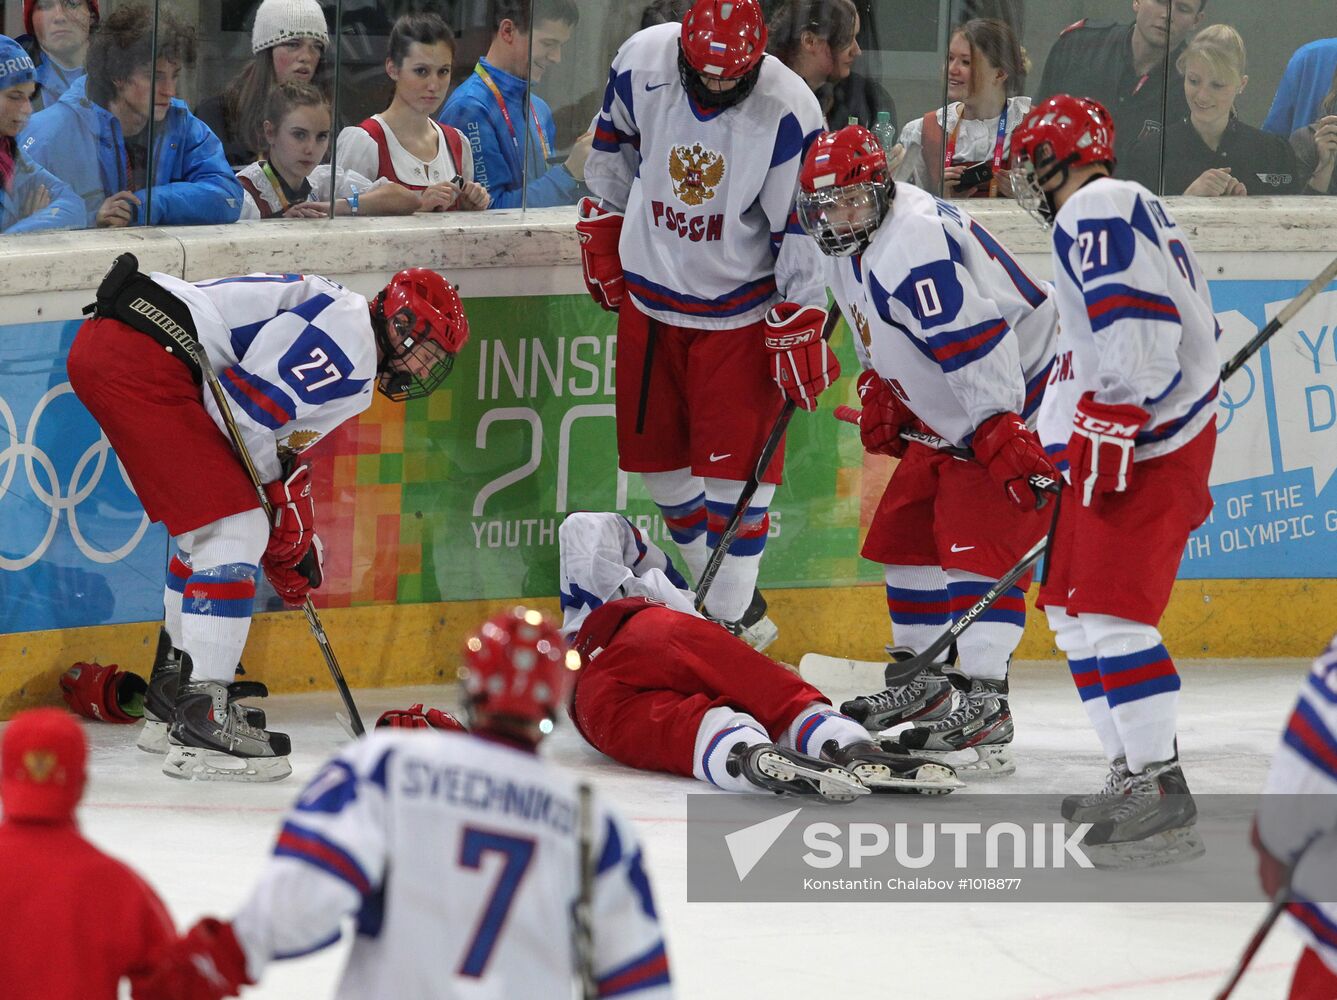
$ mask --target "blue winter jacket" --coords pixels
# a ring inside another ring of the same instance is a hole
[[[39,86],[32,103],[34,113],[51,106],[58,102],[74,81],[82,77],[85,72],[84,68],[64,69],[56,64],[40,47],[33,36],[25,34],[14,40],[26,51],[30,53],[34,63],[34,73],[35,81]]]
[[[564,165],[549,166],[544,160],[543,145],[525,101],[527,81],[497,68],[480,57],[480,61],[503,96],[512,122],[517,132],[514,140],[493,93],[475,72],[452,93],[438,117],[441,122],[461,130],[472,145],[474,179],[491,193],[491,208],[544,207],[576,203],[581,187]],[[555,148],[556,125],[549,106],[538,95],[529,95],[550,149]],[[523,121],[529,138],[519,133]]]
[[[8,187],[0,188],[0,231],[7,235],[45,230],[83,228],[85,224],[85,212],[83,202],[68,185],[38,165],[20,156],[15,159],[15,172]],[[49,199],[47,206],[25,217],[21,215],[28,196],[40,186],[45,186]]]
[[[151,193],[142,189],[134,192],[140,201],[134,224],[186,225],[236,222],[241,212],[243,191],[224,155],[221,142],[205,124],[191,114],[183,100],[173,99],[164,120],[153,126],[154,149]],[[94,226],[97,212],[105,198],[128,187],[128,161],[118,118],[86,96],[86,77],[75,81],[57,104],[33,116],[19,140],[20,152],[65,181],[84,202],[87,226]]]

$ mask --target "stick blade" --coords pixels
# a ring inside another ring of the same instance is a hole
[[[885,686],[884,675],[887,665],[886,661],[864,661],[810,652],[803,655],[799,663],[799,673],[802,679],[823,691],[832,690],[879,690]]]

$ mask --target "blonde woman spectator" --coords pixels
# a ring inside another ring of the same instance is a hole
[[[263,121],[269,95],[277,85],[291,81],[316,84],[324,90],[326,74],[323,57],[329,41],[325,17],[318,0],[264,0],[256,12],[252,35],[253,58],[221,94],[200,103],[196,113],[215,133],[223,143],[228,162],[235,167],[252,163],[264,146]]]
[[[474,180],[473,154],[461,131],[434,119],[449,88],[454,52],[454,31],[435,13],[420,13],[401,16],[391,31],[385,70],[396,85],[393,100],[386,110],[340,132],[336,156],[339,167],[373,178],[385,177],[421,195],[421,211],[480,210],[489,206],[488,192]]]
[[[1297,129],[1290,135],[1290,144],[1301,165],[1301,174],[1309,173],[1307,186],[1304,193],[1337,194],[1333,165],[1337,162],[1337,71],[1335,71],[1327,94],[1323,99],[1318,110],[1318,119],[1310,124]]]
[[[1151,135],[1139,139],[1130,149],[1123,174],[1159,193],[1201,196],[1225,196],[1293,193],[1305,184],[1295,154],[1285,140],[1239,121],[1234,104],[1247,85],[1245,46],[1237,30],[1228,25],[1214,24],[1202,29],[1191,39],[1175,65],[1184,78],[1184,90],[1189,109],[1188,118],[1168,125],[1163,136]]]
[[[909,181],[924,189],[951,197],[985,197],[1012,196],[1006,172],[1010,165],[1011,134],[1030,110],[1031,98],[1020,95],[1030,65],[1014,33],[1004,21],[974,18],[957,28],[950,38],[946,70],[948,105],[906,124],[899,141],[907,153],[896,172],[896,180]]]
[[[328,100],[311,84],[290,82],[278,85],[270,94],[263,122],[267,156],[240,171],[237,177],[246,193],[241,216],[242,221],[273,218],[327,218],[333,196],[335,215],[402,215],[414,213],[420,206],[420,196],[382,177],[373,181],[351,170],[335,170],[323,161],[330,142],[331,112]]]

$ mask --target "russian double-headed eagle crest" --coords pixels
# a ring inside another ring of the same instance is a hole
[[[676,145],[671,148],[669,159],[669,170],[675,196],[686,205],[697,206],[715,197],[715,190],[724,178],[726,164],[723,155],[715,151],[703,148],[699,142],[692,146]]]

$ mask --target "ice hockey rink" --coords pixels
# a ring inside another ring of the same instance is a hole
[[[640,831],[666,932],[677,995],[694,1000],[777,1000],[854,996],[1066,1000],[1085,998],[1212,998],[1265,910],[1265,904],[1019,904],[1009,903],[707,904],[686,902],[685,795],[706,790],[700,782],[627,770],[588,748],[568,723],[545,746],[550,757],[590,778],[633,820]],[[104,849],[134,865],[160,892],[181,927],[208,913],[230,915],[244,897],[266,859],[282,813],[323,759],[347,738],[333,717],[340,704],[333,693],[274,697],[265,704],[272,726],[292,734],[294,775],[274,785],[183,783],[160,775],[160,760],[133,747],[135,729],[88,723],[92,777],[80,815],[85,832]],[[1180,749],[1186,775],[1194,792],[1255,792],[1260,786],[1308,662],[1181,662]],[[1104,763],[1066,671],[1061,663],[1022,663],[1013,668],[1012,705],[1017,727],[1015,776],[972,784],[971,792],[1093,791],[1104,777]],[[331,997],[343,960],[342,946],[272,967],[262,984],[242,996],[288,1000]],[[1283,996],[1300,947],[1284,922],[1274,932],[1235,994],[1242,999]],[[454,689],[447,686],[355,691],[364,718],[418,701],[454,708]],[[534,991],[532,998],[566,997],[564,990]],[[836,702],[855,691],[831,690]]]

